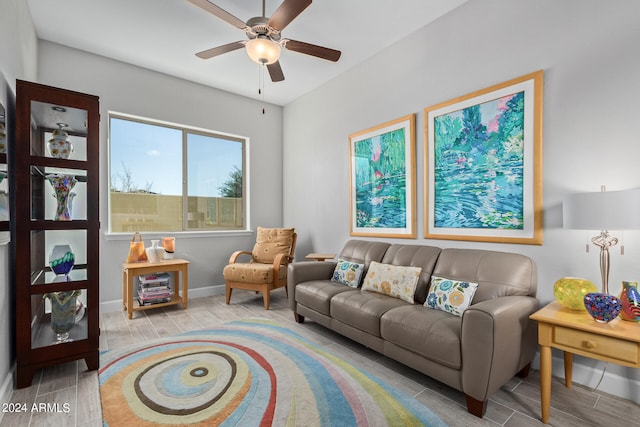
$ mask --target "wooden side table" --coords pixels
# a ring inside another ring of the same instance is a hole
[[[182,304],[183,309],[187,309],[188,297],[188,267],[189,261],[181,259],[175,259],[171,260],[164,260],[158,263],[141,262],[131,263],[122,263],[123,308],[128,312],[128,318],[132,319],[134,311],[151,309],[179,304]],[[170,301],[151,305],[140,305],[135,299],[134,281],[135,276],[153,273],[168,272],[173,273],[173,280],[174,292]],[[180,288],[182,293],[181,298],[179,292]],[[180,272],[182,277],[180,281]]]
[[[314,259],[321,262],[326,260],[327,259],[333,259],[336,255],[337,254],[323,253],[311,253],[305,256],[306,259]]]
[[[551,354],[551,347],[564,350],[565,387],[571,388],[573,354],[635,368],[640,368],[640,325],[634,322],[625,321],[619,318],[605,324],[596,322],[586,311],[576,311],[567,309],[555,300],[529,317],[538,322],[538,329],[540,353],[541,414],[543,423],[548,423],[550,403],[552,369]]]

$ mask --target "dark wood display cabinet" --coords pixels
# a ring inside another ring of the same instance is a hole
[[[9,232],[8,190],[7,149],[8,147],[8,133],[7,112],[1,98],[0,101],[0,232]],[[0,84],[5,84],[1,74],[0,73]]]
[[[19,80],[16,84],[16,102],[15,135],[9,147],[9,172],[17,185],[10,191],[12,263],[11,279],[15,286],[16,322],[16,387],[20,388],[30,386],[35,371],[44,367],[84,358],[89,370],[97,370],[99,359],[99,97]]]

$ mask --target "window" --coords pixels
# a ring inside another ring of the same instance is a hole
[[[149,231],[154,232],[246,230],[246,152],[247,138],[198,129],[120,114],[109,113],[109,195],[109,232]]]

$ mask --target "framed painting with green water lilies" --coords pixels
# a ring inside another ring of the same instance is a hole
[[[542,105],[543,71],[538,71],[425,109],[425,238],[542,245]]]
[[[350,235],[357,236],[408,238],[416,238],[416,208],[415,117],[413,114],[349,135],[350,151],[350,184],[351,220]]]

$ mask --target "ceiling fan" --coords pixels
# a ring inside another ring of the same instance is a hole
[[[280,37],[281,31],[288,25],[305,9],[311,4],[313,0],[284,0],[270,18],[265,17],[265,0],[262,3],[262,16],[249,19],[246,23],[207,0],[187,0],[197,6],[245,32],[249,40],[233,42],[196,53],[199,58],[207,59],[245,47],[247,53],[251,59],[260,64],[266,65],[272,81],[277,82],[284,80],[284,75],[279,62],[279,58],[282,47],[292,51],[309,55],[334,62],[338,61],[341,55],[340,51],[312,44]]]

